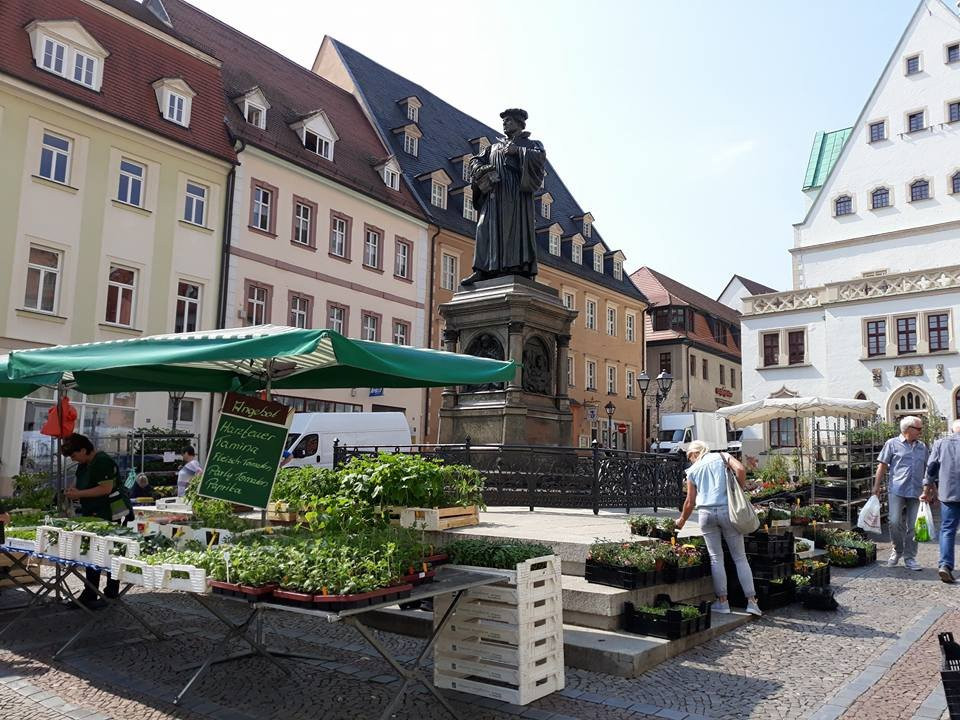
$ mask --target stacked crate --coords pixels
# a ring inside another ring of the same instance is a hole
[[[434,682],[436,686],[500,700],[516,705],[525,705],[565,687],[563,640],[561,561],[557,556],[547,556],[524,561],[501,582],[467,590],[436,643],[434,654]],[[434,624],[438,624],[451,604],[452,596],[436,597],[434,604]]]
[[[770,610],[787,605],[794,600],[793,586],[790,578],[793,572],[794,560],[794,536],[791,532],[776,534],[762,531],[758,531],[744,537],[745,549],[752,573],[760,610]],[[729,600],[732,605],[745,608],[746,600],[738,578],[733,560],[728,548],[724,548]]]

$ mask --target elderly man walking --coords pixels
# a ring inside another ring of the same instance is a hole
[[[954,565],[954,547],[957,528],[960,521],[960,419],[953,421],[951,428],[952,434],[935,442],[930,454],[922,499],[931,502],[939,498],[941,505],[941,514],[939,576],[943,582],[951,584],[955,582],[952,572]]]
[[[879,455],[873,494],[879,496],[884,475],[888,476],[889,527],[893,548],[887,564],[894,568],[902,557],[906,568],[918,571],[922,569],[916,559],[917,545],[914,535],[914,527],[919,506],[927,460],[927,447],[919,438],[923,429],[923,420],[914,416],[906,416],[900,422],[901,434],[886,441]]]

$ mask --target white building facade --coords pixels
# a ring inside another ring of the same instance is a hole
[[[960,311],[960,18],[940,0],[922,0],[853,128],[816,135],[804,188],[810,200],[806,217],[796,225],[792,258],[794,290],[744,297],[742,325],[744,401],[788,394],[867,398],[879,404],[882,418],[892,421],[904,415],[931,412],[948,420],[960,417],[960,360],[956,340]],[[790,421],[745,431],[744,454],[796,445],[796,429]]]

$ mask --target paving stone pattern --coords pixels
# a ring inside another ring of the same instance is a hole
[[[944,628],[960,632],[960,587],[941,584],[935,573],[936,547],[921,545],[920,560],[929,567],[920,573],[882,567],[832,572],[841,610],[835,613],[808,612],[797,606],[777,611],[669,660],[634,680],[568,668],[566,689],[524,708],[456,693],[448,694],[455,708],[468,720],[503,720],[512,716],[553,720],[650,720],[730,720],[744,718],[915,718],[927,720],[946,716],[938,673],[940,658],[935,634]],[[129,597],[148,620],[170,636],[163,643],[151,639],[122,612],[104,611],[102,624],[57,663],[51,659],[54,652],[84,620],[84,613],[59,610],[43,611],[24,620],[0,638],[0,718],[7,720],[113,719],[118,720],[227,720],[324,718],[334,720],[375,719],[399,686],[398,674],[351,628],[292,613],[270,613],[266,638],[271,647],[321,656],[322,660],[282,661],[290,676],[257,657],[212,668],[178,707],[170,702],[191,674],[184,666],[202,661],[223,635],[223,628],[186,594],[135,593]],[[427,720],[446,716],[426,691],[420,688],[407,695],[394,717]],[[423,646],[424,640],[377,632],[381,641],[402,660],[410,661]],[[243,605],[223,602],[222,610],[237,621],[245,615]],[[247,648],[236,642],[233,651]]]

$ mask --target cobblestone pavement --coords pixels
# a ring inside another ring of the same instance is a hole
[[[775,611],[667,661],[634,680],[567,668],[566,689],[523,708],[455,693],[446,695],[466,720],[502,720],[512,717],[593,720],[793,718],[946,718],[938,673],[940,657],[935,633],[945,629],[960,631],[960,587],[941,584],[935,572],[936,547],[923,544],[919,559],[928,567],[920,573],[877,566],[832,574],[840,610],[833,613],[806,611],[797,606]],[[192,674],[184,666],[201,662],[222,635],[222,628],[189,595],[141,593],[129,598],[146,619],[169,636],[164,642],[153,639],[121,612],[105,610],[102,623],[59,661],[52,661],[53,652],[84,622],[84,613],[62,610],[43,611],[26,619],[0,638],[0,719],[7,720],[113,719],[118,720],[194,720],[307,719],[354,720],[378,717],[400,684],[396,672],[372,650],[352,628],[290,613],[271,614],[265,637],[272,647],[321,656],[319,660],[282,661],[290,676],[261,659],[248,659],[215,668],[199,680],[180,708],[170,701]],[[446,715],[423,688],[407,695],[394,717],[432,720]],[[425,641],[377,631],[377,637],[403,661],[414,658]],[[237,604],[220,603],[224,612],[239,621],[244,609]]]

